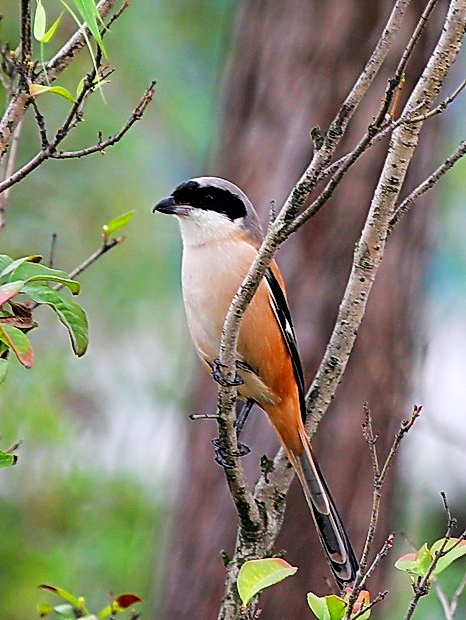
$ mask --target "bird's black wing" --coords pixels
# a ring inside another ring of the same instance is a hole
[[[283,291],[278,281],[270,268],[266,272],[265,277],[270,293],[270,300],[271,306],[280,328],[284,340],[291,358],[295,378],[298,388],[301,414],[304,422],[306,416],[306,412],[304,396],[305,392],[304,379],[302,366],[298,350],[296,337],[289,308]]]

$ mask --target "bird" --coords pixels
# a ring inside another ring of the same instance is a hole
[[[306,415],[304,378],[294,329],[286,297],[284,282],[277,263],[273,259],[242,319],[237,344],[237,397],[245,403],[237,422],[238,433],[253,404],[257,404],[266,414],[275,431],[288,459],[296,472],[335,580],[340,588],[353,585],[359,567],[354,551],[327,484],[315,457],[304,424]],[[169,196],[159,201],[152,211],[172,215],[178,219],[183,245],[182,270],[182,290],[188,325],[198,356],[219,381],[218,356],[223,325],[231,302],[255,258],[263,240],[263,233],[254,207],[244,192],[233,183],[222,178],[205,176],[193,178],[178,185]],[[250,450],[239,444],[238,456]]]

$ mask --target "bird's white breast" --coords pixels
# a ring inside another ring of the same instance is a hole
[[[246,274],[251,262],[249,255],[246,261],[242,260],[241,244],[224,241],[220,246],[215,243],[209,243],[202,245],[184,247],[182,267],[182,281],[183,295],[189,328],[200,355],[205,361],[211,362],[217,357],[223,325],[231,301]]]

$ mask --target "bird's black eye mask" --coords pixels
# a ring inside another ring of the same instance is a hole
[[[225,215],[231,220],[246,216],[246,207],[242,199],[228,190],[219,187],[209,186],[202,186],[195,181],[189,181],[179,185],[174,191],[172,195],[176,203],[180,205],[188,205],[194,208],[220,213]]]

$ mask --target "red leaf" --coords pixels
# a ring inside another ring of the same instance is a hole
[[[113,602],[112,607],[113,607],[119,610],[124,610],[137,603],[142,602],[142,599],[136,595],[131,594],[127,593],[128,594],[123,594],[116,597]]]

